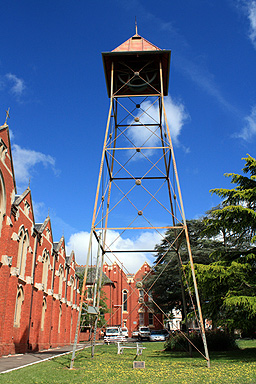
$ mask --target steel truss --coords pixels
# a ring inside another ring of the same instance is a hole
[[[183,266],[179,253],[179,249],[182,239],[185,238],[192,274],[196,301],[193,305],[195,310],[198,314],[198,321],[204,345],[204,356],[209,367],[210,363],[205,334],[204,326],[188,232],[172,142],[164,101],[162,65],[160,60],[157,75],[160,81],[160,90],[151,84],[147,72],[130,66],[126,68],[127,73],[120,72],[120,67],[116,71],[112,62],[111,73],[110,106],[108,115],[98,181],[85,271],[74,347],[71,364],[72,369],[74,360],[82,308],[84,301],[88,268],[92,247],[93,237],[97,241],[99,250],[97,260],[97,269],[99,273],[98,283],[95,287],[93,309],[87,309],[95,314],[95,327],[97,328],[100,295],[104,258],[112,256],[119,260],[117,254],[125,254],[127,258],[132,253],[141,254],[157,252],[145,245],[144,249],[120,249],[117,241],[131,233],[133,237],[138,237],[144,230],[163,239],[168,229],[174,229],[175,239],[168,249],[173,249],[177,252],[179,266]],[[116,78],[120,79],[118,88],[115,83]],[[134,86],[138,86],[138,93],[134,93]],[[147,86],[148,94],[144,93]],[[92,357],[94,352],[94,339]]]

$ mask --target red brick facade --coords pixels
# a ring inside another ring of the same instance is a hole
[[[115,261],[111,266],[105,263],[103,267],[103,271],[107,277],[111,280],[113,284],[108,284],[103,287],[103,291],[106,297],[106,303],[110,312],[104,315],[107,322],[106,326],[116,325],[128,327],[129,336],[131,337],[133,331],[137,330],[139,326],[143,325],[148,326],[152,329],[163,329],[163,315],[153,304],[151,298],[142,287],[142,284],[145,277],[151,270],[150,266],[145,262],[135,274],[126,274]]]
[[[75,259],[73,251],[70,256],[66,256],[64,236],[58,243],[53,243],[51,224],[49,216],[41,225],[34,222],[33,207],[30,188],[26,189],[22,195],[17,197],[8,127],[5,123],[0,129],[0,356],[15,353],[23,353],[29,350],[40,350],[51,347],[70,344],[74,339],[78,314],[79,294],[79,282],[75,272]]]

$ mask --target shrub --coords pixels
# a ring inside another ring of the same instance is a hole
[[[220,330],[214,331],[207,331],[206,334],[207,344],[209,351],[223,351],[238,349],[234,336]],[[188,342],[186,338],[180,333],[170,337],[168,341],[165,344],[165,351],[188,351]],[[196,332],[193,332],[188,335],[190,340],[195,346],[195,347],[202,351],[204,350],[202,338],[200,333]]]

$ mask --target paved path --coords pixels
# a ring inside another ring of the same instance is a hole
[[[20,354],[5,356],[0,358],[0,374],[13,370],[21,368],[28,365],[36,364],[55,357],[72,352],[73,348],[72,344],[67,346],[59,347],[56,348],[33,353]],[[84,348],[87,344],[77,344],[77,350]]]

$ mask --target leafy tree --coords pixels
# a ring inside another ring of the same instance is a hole
[[[182,264],[186,265],[189,261],[186,242],[184,236],[184,232],[178,233],[176,229],[171,229],[166,232],[164,239],[155,248],[157,252],[152,275],[148,278],[146,285],[148,289],[152,286],[152,293],[157,304],[167,313],[174,308],[182,308],[182,283],[186,284],[183,279],[182,268]],[[206,234],[201,235],[204,228],[204,223],[202,218],[197,220],[192,220],[187,222],[190,239],[190,243],[194,262],[205,264],[209,264],[211,261],[209,257],[212,251],[213,247],[218,247],[219,242],[209,238]],[[188,298],[185,298],[185,302],[189,304]]]
[[[229,238],[238,245],[243,245],[245,240],[255,242],[256,220],[256,160],[247,154],[247,158],[243,158],[246,162],[243,172],[246,174],[250,173],[249,177],[242,175],[231,173],[225,174],[226,177],[231,177],[231,183],[237,184],[235,188],[231,189],[213,189],[209,192],[215,193],[223,199],[221,207],[212,211],[211,212],[206,222],[208,234],[217,235],[222,234],[225,247],[229,245]]]
[[[216,325],[221,325],[230,330],[237,328],[241,329],[248,333],[255,330],[256,312],[256,249],[255,245],[256,239],[255,233],[256,227],[256,160],[248,155],[245,159],[244,175],[230,173],[224,175],[231,178],[231,183],[237,185],[232,189],[214,189],[210,191],[223,199],[222,204],[215,209],[210,211],[205,221],[206,227],[203,234],[214,237],[221,245],[212,252],[213,263],[207,265],[195,264],[197,280],[203,304],[203,314],[214,321]]]
[[[104,327],[105,321],[104,315],[109,312],[109,310],[106,304],[105,299],[106,301],[106,297],[105,292],[101,291],[101,295],[99,309],[99,315],[97,325],[98,328]],[[89,327],[93,327],[95,323],[95,315],[88,314],[87,309],[88,306],[84,303],[82,308],[81,319],[80,324],[82,329]]]
[[[80,324],[82,329],[85,327],[92,327],[95,322],[95,315],[90,315],[87,311],[88,304],[91,305],[93,304],[88,302],[89,303],[83,303]],[[99,315],[97,325],[100,329],[105,323],[104,314],[109,312],[106,302],[106,296],[103,290],[101,290],[99,305]],[[87,280],[86,282],[87,286],[87,291],[90,291],[91,294],[93,294],[92,286],[96,277],[96,267],[88,267]],[[85,267],[77,267],[76,272],[79,279],[79,285],[80,293],[82,293],[82,289]],[[103,285],[110,282],[109,278],[103,273]]]

